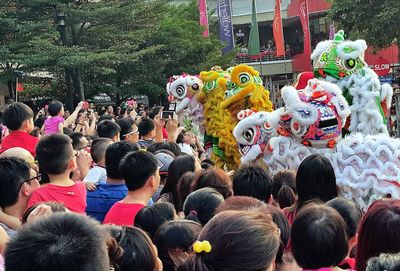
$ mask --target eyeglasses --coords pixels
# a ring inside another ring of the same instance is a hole
[[[37,175],[36,176],[24,181],[24,182],[28,182],[28,183],[36,179],[40,184],[42,175],[40,174],[39,174]]]

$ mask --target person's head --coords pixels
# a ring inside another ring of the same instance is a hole
[[[121,128],[120,135],[120,140],[125,140],[130,141],[133,143],[137,143],[139,139],[139,132],[137,127],[134,121],[130,117],[128,118],[121,118],[116,121],[116,122],[120,127]]]
[[[163,263],[164,271],[173,271],[185,261],[188,256],[193,254],[192,247],[193,244],[197,239],[202,227],[199,223],[188,220],[174,220],[165,223],[159,228],[154,237],[154,242],[158,249],[159,257]]]
[[[166,202],[160,202],[150,206],[146,206],[139,211],[135,217],[134,226],[138,227],[142,229],[149,234],[150,238],[153,238],[158,228],[164,223],[171,220],[174,220],[177,216],[174,206],[170,203]]]
[[[127,154],[121,161],[119,169],[121,173],[127,187],[129,191],[135,191],[144,188],[149,192],[150,198],[157,189],[159,185],[160,180],[159,171],[159,166],[157,158],[151,153],[144,151],[135,151]]]
[[[232,196],[228,198],[217,208],[216,213],[218,213],[229,210],[232,211],[243,211],[256,209],[265,206],[265,202],[259,200],[251,197],[245,196]]]
[[[214,189],[209,187],[204,188],[200,189],[193,192],[188,195],[183,205],[183,209],[186,219],[193,220],[200,223],[204,226],[215,214],[216,210],[224,200],[223,196],[219,192]]]
[[[192,182],[195,176],[195,173],[193,172],[187,172],[181,176],[178,182],[177,187],[177,195],[179,199],[179,207],[180,207],[178,211],[181,211],[183,207],[183,204],[187,197],[190,193]]]
[[[74,132],[68,135],[72,140],[72,145],[74,150],[80,150],[84,148],[88,147],[89,143],[89,142],[85,136],[82,133],[78,132]]]
[[[23,207],[20,209],[25,209],[30,195],[35,190],[40,186],[38,179],[34,178],[36,174],[33,173],[26,161],[16,157],[7,157],[3,158],[0,158],[0,207],[4,210],[8,207],[14,206],[15,204],[20,203]]]
[[[201,168],[204,170],[208,169],[215,166],[215,163],[210,159],[205,159],[201,161]]]
[[[155,138],[156,134],[155,125],[153,120],[145,117],[138,123],[138,128],[139,134],[142,139],[145,138]]]
[[[57,202],[40,202],[42,203],[37,203],[28,208],[23,215],[21,220],[22,224],[29,223],[35,221],[37,216],[45,217],[47,215],[51,213],[62,212],[68,212],[68,210],[64,205],[63,203]],[[42,212],[44,208],[46,209],[45,213],[42,215],[35,212],[36,210],[41,209],[43,209],[38,212]]]
[[[110,120],[104,120],[100,122],[99,122],[97,126],[97,133],[99,137],[103,137],[112,139],[115,142],[119,141],[120,134],[120,130],[121,130],[118,124]]]
[[[13,148],[7,149],[7,150],[0,154],[0,158],[12,157],[16,157],[21,159],[28,163],[31,169],[35,170],[37,173],[39,170],[36,164],[35,165],[35,160],[31,153],[25,149],[19,147],[15,147]]]
[[[193,181],[192,187],[192,191],[194,191],[206,187],[211,187],[217,190],[225,199],[229,197],[233,194],[231,186],[231,181],[229,177],[226,172],[218,168],[212,168],[207,170],[198,172],[195,177]]]
[[[246,196],[253,197],[260,200],[265,202],[269,202],[271,196],[272,186],[272,181],[269,173],[261,167],[253,165],[248,166],[243,166],[238,169],[233,176],[232,183],[233,191],[234,195],[239,196]]]
[[[105,159],[106,151],[109,145],[110,145],[114,142],[111,139],[107,138],[96,138],[98,139],[94,139],[91,145],[90,152],[91,152],[91,156],[93,160],[93,162],[99,165],[105,165]]]
[[[121,142],[117,142],[113,143],[107,147],[105,157],[105,164],[107,176],[109,178],[121,180],[123,177],[122,172],[120,172],[119,167],[121,160],[130,152],[137,151],[138,147],[134,144],[128,141],[119,141]]]
[[[115,122],[115,121],[112,115],[109,115],[105,114],[101,116],[100,116],[98,120],[98,123],[103,122],[101,121],[108,120],[114,122]]]
[[[370,258],[367,263],[366,271],[396,271],[400,270],[400,253],[392,254],[381,253],[379,256]]]
[[[111,235],[114,237],[118,244],[123,250],[123,256],[116,260],[116,271],[133,271],[137,270],[146,271],[162,271],[162,264],[158,256],[157,248],[154,245],[146,233],[141,229],[134,227],[129,227],[111,226]]]
[[[106,107],[106,113],[108,114],[112,114],[114,111],[113,106],[109,105]]]
[[[272,194],[274,199],[279,205],[282,209],[293,205],[296,201],[296,192],[297,194],[296,185],[296,176],[294,172],[287,170],[282,170],[277,172],[273,175],[272,182]]]
[[[48,109],[48,111],[49,115],[53,117],[56,116],[63,116],[64,114],[64,108],[62,103],[58,101],[53,101],[49,104]]]
[[[348,241],[346,231],[346,225],[343,219],[337,211],[329,206],[313,204],[310,204],[303,207],[297,214],[292,225],[291,232],[292,252],[299,266],[305,269],[315,269],[333,267],[337,266],[347,255],[348,251]]]
[[[335,174],[332,165],[328,159],[319,154],[312,154],[304,159],[301,163],[297,171],[296,178],[296,187],[298,195],[297,208],[298,210],[307,202],[311,200],[319,200],[323,202],[326,202],[338,196],[338,192]]]
[[[209,271],[213,270],[252,271],[264,270],[268,271],[273,270],[275,257],[279,247],[279,230],[269,217],[259,211],[227,211],[217,214],[202,230],[198,238],[199,242],[208,241],[211,247],[211,250],[196,249],[196,254],[186,260],[178,269],[178,271]]]
[[[174,157],[171,155],[164,152],[157,152],[155,155],[159,162],[160,166],[161,166],[159,170],[160,178],[160,184],[164,185],[166,181],[168,176],[168,172],[170,164],[174,161]]]
[[[377,256],[381,253],[400,253],[400,200],[378,200],[371,205],[365,214],[360,224],[358,236],[356,264],[357,270],[364,271],[366,266],[366,263],[369,258]]]
[[[2,119],[3,122],[7,127],[10,131],[20,130],[27,133],[31,133],[34,128],[33,118],[34,116],[32,109],[23,103],[16,102],[9,105],[4,109]]]
[[[150,152],[155,153],[160,150],[167,150],[173,153],[176,158],[182,154],[180,148],[178,144],[174,142],[156,142],[152,144],[146,149]]]
[[[152,108],[149,113],[149,118],[154,120],[155,116],[157,116],[160,112],[162,109],[162,107],[160,106],[156,106]]]
[[[51,271],[55,270],[62,271],[104,271],[109,269],[109,261],[105,239],[105,233],[98,223],[91,219],[81,215],[70,213],[56,213],[28,224],[20,229],[17,236],[11,240],[7,247],[5,254],[5,266],[7,271],[28,271],[32,270]]]
[[[37,145],[36,150],[36,155],[39,166],[43,171],[49,175],[58,175],[66,173],[68,174],[74,169],[76,165],[75,154],[76,151],[73,150],[71,138],[65,135],[61,134],[54,134],[41,137]]]
[[[184,173],[189,172],[195,172],[195,157],[188,155],[181,155],[183,156],[176,157],[173,162],[169,165],[168,176],[164,188],[162,189],[161,194],[168,193],[172,193],[174,202],[174,206],[176,210],[179,210],[179,200],[177,194],[177,184],[180,178]]]

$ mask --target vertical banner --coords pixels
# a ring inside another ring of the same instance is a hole
[[[283,33],[283,29],[281,13],[281,0],[275,0],[275,8],[273,26],[273,33],[275,42],[276,50],[276,55],[279,56],[284,56],[285,54],[284,37]]]
[[[199,7],[200,21],[200,25],[205,27],[203,34],[204,37],[208,37],[209,35],[209,26],[208,22],[207,5],[206,0],[199,0]]]
[[[299,0],[299,6],[298,4],[300,18],[304,35],[304,46],[303,53],[306,57],[310,58],[311,56],[311,42],[310,33],[309,20],[308,7],[307,0]]]
[[[334,39],[335,31],[335,27],[333,21],[330,25],[329,30],[329,40],[333,40]]]
[[[260,44],[259,33],[257,16],[255,0],[252,0],[252,19],[250,33],[249,38],[248,51],[248,55],[253,56],[260,55]]]
[[[217,8],[219,21],[219,32],[221,41],[225,43],[226,47],[223,49],[223,53],[225,54],[231,51],[234,47],[234,42],[233,25],[232,21],[231,4],[231,0],[217,0],[218,2]]]

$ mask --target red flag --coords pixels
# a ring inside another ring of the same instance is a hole
[[[309,18],[307,0],[299,0],[299,4],[298,5],[300,17],[301,22],[304,35],[304,45],[303,54],[309,58],[311,57],[311,43],[309,25]]]
[[[23,83],[19,82],[18,82],[16,87],[16,91],[20,92],[24,91],[24,88]]]
[[[209,35],[209,27],[207,11],[207,5],[206,0],[200,0],[199,3],[200,22],[200,25],[205,27],[203,34],[204,37],[208,37]]]
[[[273,25],[273,33],[275,42],[276,50],[276,54],[277,56],[281,56],[285,55],[285,50],[283,34],[283,30],[281,12],[281,0],[275,0],[275,9]]]

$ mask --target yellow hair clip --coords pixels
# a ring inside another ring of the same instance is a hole
[[[205,252],[207,253],[211,252],[212,246],[211,248],[211,244],[207,241],[196,241],[193,245],[193,250],[197,253]]]

